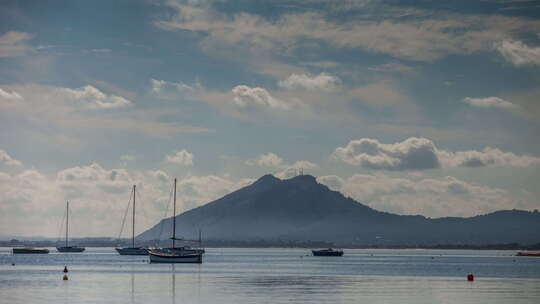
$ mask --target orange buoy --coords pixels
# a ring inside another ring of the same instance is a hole
[[[64,275],[63,278],[64,282],[66,280],[68,280],[68,276],[66,275]]]
[[[66,265],[63,271],[65,273],[69,272],[68,271],[68,269]]]
[[[474,281],[474,275],[471,273],[470,272],[467,276],[467,280],[470,281]]]

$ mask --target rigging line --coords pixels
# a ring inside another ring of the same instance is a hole
[[[131,205],[133,193],[133,188],[130,193],[130,198],[128,202],[128,206],[127,207],[124,214],[120,231],[117,239],[120,241],[120,238],[122,234],[124,227],[128,211],[129,211]]]
[[[140,206],[136,209],[141,210],[142,208],[142,212],[144,216],[144,218],[146,222],[143,224],[147,224],[148,214],[146,210],[145,204],[141,204],[142,201],[145,201],[141,199],[141,197],[140,193],[138,189],[136,189],[136,194],[138,198],[138,206]],[[140,216],[139,219],[140,221]]]
[[[173,193],[173,189],[171,188],[168,201],[167,204],[162,220],[159,225],[160,225],[160,230],[157,241],[158,245],[157,243],[158,246],[163,232],[163,228],[168,211],[172,198]]]
[[[63,217],[60,223],[59,228],[57,243],[59,243],[60,242],[62,237],[62,233],[64,226],[65,218],[66,214],[67,213],[63,212]]]

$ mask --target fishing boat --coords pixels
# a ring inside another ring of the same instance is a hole
[[[27,247],[24,247],[20,248],[13,248],[12,250],[13,254],[48,254],[49,252],[49,250],[45,248],[37,248]]]
[[[68,240],[69,222],[69,202],[67,202],[66,205],[66,225],[65,242],[65,246],[57,247],[56,248],[58,252],[65,253],[79,253],[85,251],[85,247],[73,246],[69,246]]]
[[[148,251],[151,264],[152,263],[202,263],[202,256],[205,250],[199,248],[195,249],[183,247],[176,247],[174,242],[178,240],[185,241],[184,239],[176,238],[176,187],[177,181],[178,180],[174,179],[174,192],[173,215],[173,225],[171,241],[172,240],[172,248],[161,248],[151,249]],[[200,240],[200,232],[199,234],[199,242]]]
[[[136,185],[133,185],[133,198],[132,219],[132,245],[131,247],[123,248],[115,248],[116,251],[121,255],[148,255],[148,250],[147,248],[139,247],[135,247],[135,217],[136,195]],[[128,207],[129,209],[129,204]]]
[[[314,250],[312,250],[313,255],[316,256],[343,256],[343,252],[344,251],[335,249],[329,248],[328,249]]]

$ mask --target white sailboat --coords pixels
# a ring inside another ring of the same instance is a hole
[[[115,248],[116,251],[121,255],[148,255],[148,250],[147,248],[139,247],[135,247],[135,217],[136,195],[136,185],[133,185],[133,198],[132,219],[132,245],[131,247],[121,248]]]
[[[69,202],[67,202],[66,205],[66,225],[65,242],[65,246],[57,247],[56,248],[58,252],[65,253],[79,253],[85,251],[84,247],[73,246],[69,246],[68,241],[69,221]]]
[[[204,249],[197,248],[195,249],[184,247],[175,247],[175,241],[178,240],[186,241],[183,239],[176,238],[176,185],[177,181],[175,177],[174,182],[173,224],[172,235],[171,239],[172,241],[172,248],[162,248],[150,249],[149,251],[150,263],[202,263],[202,256],[204,252]]]

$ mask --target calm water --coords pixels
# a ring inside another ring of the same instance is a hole
[[[540,303],[540,258],[514,257],[514,251],[432,250],[345,250],[344,257],[311,257],[306,249],[208,249],[202,265],[176,264],[148,264],[148,257],[119,256],[112,248],[88,248],[83,254],[58,254],[51,248],[51,255],[11,255],[11,248],[0,248],[0,303],[247,303],[472,303]],[[62,281],[64,264],[70,269],[68,281]],[[465,275],[472,271],[476,276],[475,282],[466,282]]]

